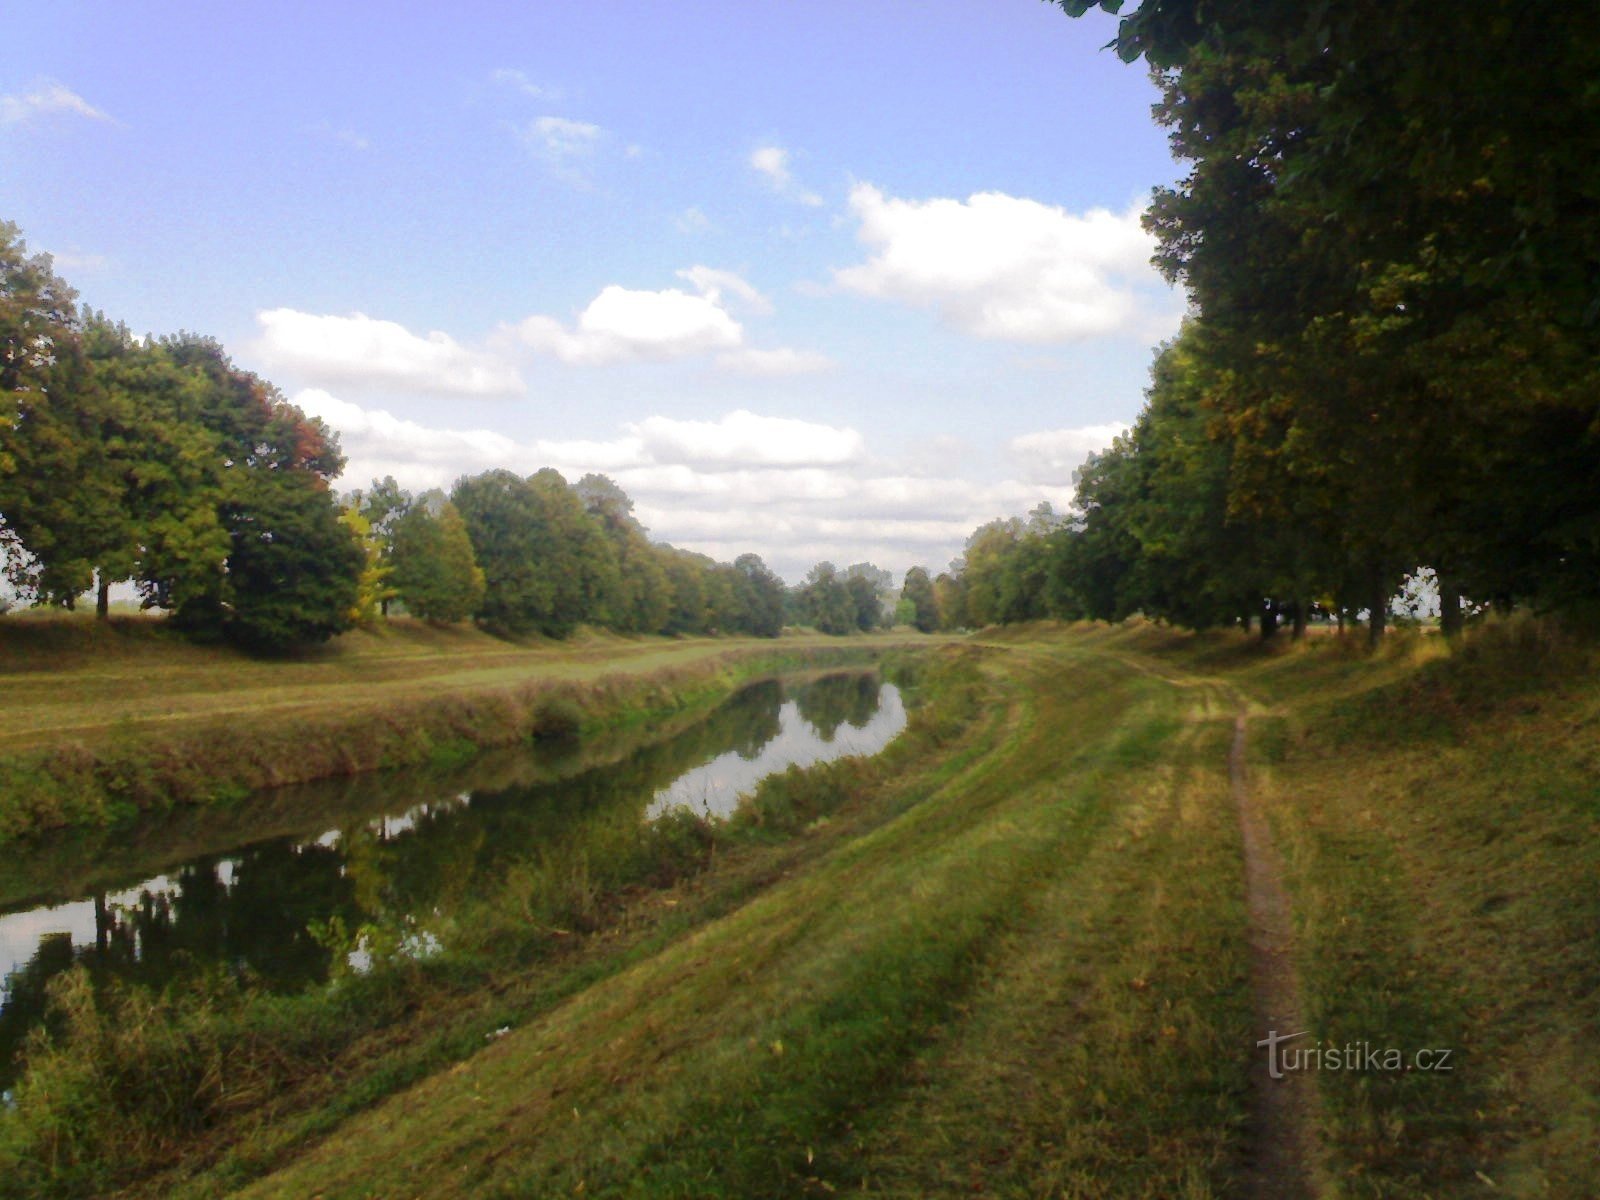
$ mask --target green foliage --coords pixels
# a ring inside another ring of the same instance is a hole
[[[961,573],[971,622],[1018,621],[1042,614],[1119,618],[1135,611],[1196,627],[1257,618],[1268,636],[1285,616],[1302,632],[1314,600],[1345,615],[1367,609],[1372,637],[1382,632],[1396,585],[1423,563],[1442,579],[1446,633],[1461,628],[1454,598],[1600,613],[1600,431],[1592,400],[1600,384],[1600,169],[1591,147],[1600,112],[1600,8],[1580,4],[1529,21],[1492,2],[1439,6],[1419,0],[1306,5],[1285,0],[1148,0],[1120,20],[1117,51],[1157,67],[1161,119],[1186,170],[1181,184],[1158,190],[1146,220],[1164,273],[1185,285],[1195,317],[1155,361],[1146,409],[1129,435],[1080,471],[1075,522],[1040,545],[1013,520],[976,531]],[[1096,5],[1058,0],[1075,17]]]
[[[939,616],[937,600],[933,583],[925,569],[921,567],[913,567],[907,571],[901,590],[900,605],[909,607],[909,612],[904,614],[904,619],[922,632],[932,632],[939,627]],[[903,616],[897,606],[896,615],[897,623]]]
[[[341,519],[330,492],[319,478],[295,472],[260,472],[242,481],[223,510],[233,538],[227,568],[228,609],[222,626],[229,638],[242,646],[270,652],[324,640],[351,627],[368,558],[362,544]]]
[[[460,622],[473,614],[485,602],[485,574],[477,564],[465,522],[454,505],[445,502],[436,516],[423,504],[413,507],[394,522],[392,536],[395,592],[411,614],[440,623]]]
[[[821,633],[833,635],[843,635],[859,627],[859,610],[856,598],[844,581],[840,579],[835,566],[830,562],[822,562],[813,567],[800,591],[800,604],[804,619]]]

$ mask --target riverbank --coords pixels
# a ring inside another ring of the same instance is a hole
[[[1593,930],[1600,927],[1600,675],[1594,641],[1520,620],[1478,631],[1456,648],[1435,637],[1396,636],[1374,656],[1334,636],[1269,649],[1234,634],[1194,636],[1136,624],[996,630],[912,660],[926,702],[883,755],[774,777],[730,823],[668,825],[628,852],[645,876],[598,899],[589,879],[561,854],[454,926],[448,954],[365,976],[296,1002],[238,1000],[220,987],[98,1017],[80,993],[60,997],[70,1036],[39,1052],[14,1110],[0,1118],[0,1193],[282,1197],[586,1195],[676,1196],[949,1195],[1482,1197],[1600,1195],[1600,984]],[[1326,1055],[1282,1085],[1264,1077],[1270,1028]],[[1263,1026],[1286,996],[1301,1023]]]
[[[264,660],[171,637],[155,622],[127,618],[101,625],[81,619],[0,621],[0,842],[64,826],[109,825],[173,805],[236,803],[257,789],[398,767],[443,766],[530,736],[577,733],[660,719],[758,675],[803,665],[866,661],[891,645],[929,641],[920,635],[673,639],[583,635],[566,642],[501,640],[467,627],[439,628],[404,619],[347,635],[316,651],[286,659]]]

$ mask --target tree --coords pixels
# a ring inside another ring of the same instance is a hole
[[[478,610],[483,601],[486,584],[485,573],[476,563],[466,524],[453,504],[444,502],[436,515],[423,503],[411,507],[394,524],[394,587],[399,598],[411,614],[438,623],[452,623],[465,620]]]
[[[105,394],[90,387],[82,355],[74,291],[54,273],[50,255],[29,253],[16,225],[0,221],[0,538],[7,550],[8,576],[21,593],[69,605],[92,584],[96,563],[117,540],[116,486],[107,462],[108,414]]]
[[[776,637],[781,634],[784,622],[784,586],[782,580],[772,572],[757,554],[748,553],[738,557],[732,566],[737,573],[737,594],[740,617],[737,626],[740,631],[763,637]]]
[[[372,527],[357,501],[353,498],[339,509],[340,520],[362,551],[363,565],[357,584],[356,598],[349,615],[352,622],[359,626],[369,626],[385,613],[388,601],[395,593],[389,581],[393,568],[385,554],[380,540],[373,535]]]
[[[1600,276],[1600,170],[1591,147],[1600,112],[1600,11],[1592,5],[1559,6],[1532,18],[1486,0],[1441,7],[1418,0],[1304,5],[1285,0],[1146,0],[1120,22],[1118,52],[1156,67],[1175,154],[1192,165],[1182,185],[1159,194],[1149,219],[1168,273],[1183,280],[1213,338],[1210,361],[1257,386],[1224,388],[1217,405],[1232,446],[1229,511],[1266,499],[1279,527],[1301,518],[1299,543],[1271,537],[1260,546],[1266,562],[1290,577],[1329,570],[1345,607],[1370,607],[1376,635],[1395,580],[1421,559],[1439,566],[1447,594],[1520,595],[1563,607],[1599,604],[1600,428],[1592,412],[1600,365],[1595,279]],[[1083,0],[1060,0],[1072,16],[1093,6]],[[1521,477],[1526,462],[1540,462],[1538,482]],[[1305,522],[1332,510],[1338,522]],[[1312,561],[1294,557],[1309,542]]]
[[[253,649],[275,651],[303,642],[321,641],[349,627],[367,556],[340,519],[330,483],[344,465],[336,438],[320,420],[308,418],[264,380],[235,366],[215,340],[182,334],[160,343],[172,362],[192,375],[195,386],[181,396],[193,408],[182,415],[206,431],[215,485],[190,498],[193,509],[183,518],[203,528],[214,518],[227,534],[225,562],[154,555],[144,562],[139,583],[147,603],[175,609],[173,618],[181,627],[222,634]],[[202,541],[182,543],[185,554]]]
[[[351,498],[368,527],[366,537],[375,548],[379,569],[392,572],[394,563],[394,538],[396,525],[410,510],[414,502],[412,495],[401,488],[391,475],[375,481],[366,492],[356,491]],[[395,587],[386,574],[378,586],[377,601],[381,615],[387,617],[390,601],[396,596]]]
[[[618,575],[610,607],[610,623],[622,631],[645,633],[661,632],[669,622],[673,601],[670,581],[658,554],[651,548],[645,527],[632,515],[633,503],[620,486],[604,475],[586,474],[572,488],[614,548]]]
[[[304,643],[321,641],[352,626],[366,557],[365,550],[336,511],[325,483],[311,474],[254,472],[239,480],[226,507],[232,542],[227,565],[227,614],[221,626],[230,639],[253,649],[275,651]]]
[[[801,591],[801,604],[807,620],[821,633],[833,635],[843,635],[858,627],[860,610],[856,598],[838,575],[837,568],[830,562],[823,561],[812,568]]]

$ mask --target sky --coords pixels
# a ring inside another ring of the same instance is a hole
[[[1071,501],[1072,471],[1138,414],[1154,347],[1176,331],[1184,301],[1148,264],[1153,245],[1138,221],[1152,188],[1177,179],[1145,71],[1106,51],[1115,20],[1098,12],[1074,21],[1041,0],[833,0],[486,4],[100,3],[24,0],[7,12],[8,52],[0,66],[0,210],[91,306],[143,333],[203,332],[339,433],[348,462],[341,489],[389,474],[416,491],[490,468],[608,474],[629,493],[652,536],[727,560],[752,550],[793,583],[817,560],[943,570],[979,523]]]

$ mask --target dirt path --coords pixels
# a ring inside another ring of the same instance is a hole
[[[1291,911],[1282,880],[1283,870],[1264,813],[1250,791],[1246,761],[1247,716],[1237,716],[1229,759],[1231,785],[1240,825],[1245,859],[1254,1015],[1258,1037],[1295,1034],[1307,1030],[1297,976],[1293,965]],[[1314,1183],[1316,1082],[1312,1074],[1289,1072],[1272,1079],[1267,1048],[1254,1046],[1251,1073],[1252,1088],[1251,1157],[1246,1195],[1267,1200],[1309,1200],[1318,1193]],[[1307,1037],[1285,1043],[1296,1049],[1312,1041]]]

